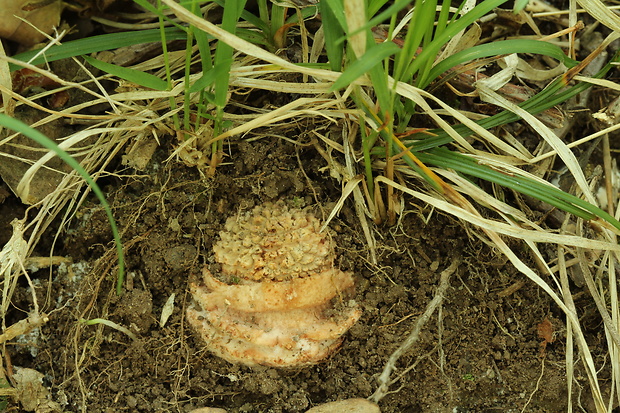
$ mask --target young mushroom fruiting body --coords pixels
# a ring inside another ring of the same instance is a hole
[[[348,299],[354,291],[354,281],[351,273],[334,268],[335,251],[328,233],[320,232],[320,222],[312,215],[300,209],[290,209],[282,202],[260,205],[247,213],[229,218],[214,248],[215,259],[221,266],[221,273],[216,276],[205,267],[201,284],[190,282],[190,289],[194,302],[187,310],[187,319],[203,339],[211,352],[230,362],[252,366],[293,367],[313,364],[329,356],[340,346],[344,334],[360,317],[361,311],[356,304]]]

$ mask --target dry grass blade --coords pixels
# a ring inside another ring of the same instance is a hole
[[[319,232],[323,232],[326,229],[333,218],[339,213],[341,209],[344,205],[345,200],[350,196],[358,185],[363,181],[363,177],[357,176],[347,182],[344,188],[343,188],[341,196],[334,207],[321,228]]]
[[[427,203],[447,213],[464,219],[480,227],[493,243],[510,261],[514,266],[548,294],[559,307],[563,310],[577,337],[577,343],[580,349],[586,371],[588,377],[597,411],[601,413],[605,411],[605,406],[597,378],[597,371],[589,347],[579,323],[577,312],[569,307],[543,279],[530,268],[510,249],[496,231],[504,226],[499,223],[482,218],[472,205],[463,196],[458,205],[439,200],[435,198],[398,184],[383,177],[379,177],[378,180]],[[532,240],[526,240],[527,244],[543,263],[545,261]],[[558,240],[560,245],[565,244],[562,240]],[[519,239],[518,234],[513,234]]]
[[[608,127],[597,132],[593,133],[566,145],[567,148],[570,149],[591,141],[601,136],[617,131],[620,127],[620,121],[614,125]],[[557,155],[557,152],[555,150],[551,150],[542,154],[531,159],[531,163],[535,163],[553,156]]]
[[[574,76],[574,80],[590,83],[596,85],[609,89],[613,90],[620,91],[620,84],[606,79],[601,79],[582,76]]]
[[[5,113],[10,116],[14,115],[13,114],[13,109],[14,103],[10,95],[3,90],[12,90],[12,80],[10,71],[8,63],[5,59],[3,59],[6,55],[3,44],[0,41],[0,84],[3,88],[1,95]]]
[[[364,25],[367,21],[367,17],[365,16],[366,6],[364,0],[349,0],[344,2],[344,9],[349,32],[352,33],[356,31]],[[362,57],[366,51],[366,33],[363,31],[351,36],[348,40],[349,44],[354,52],[355,56],[358,58]]]
[[[10,304],[10,300],[17,284],[17,280],[21,271],[20,264],[26,261],[28,250],[28,245],[24,238],[24,222],[19,220],[15,220],[11,223],[13,228],[13,232],[10,239],[0,252],[0,273],[3,279],[2,301],[0,305],[0,315],[2,318],[2,324],[5,328],[5,316]]]
[[[604,291],[600,292],[598,290],[588,264],[587,258],[583,248],[577,248],[577,256],[582,273],[589,291],[594,301],[601,316],[606,329],[613,343],[620,349],[620,337],[618,330],[613,322],[604,302]],[[580,229],[583,223],[580,223],[579,227]]]
[[[569,150],[564,142],[544,124],[530,113],[504,98],[497,93],[491,85],[497,78],[503,76],[507,79],[511,78],[514,73],[513,68],[506,68],[494,76],[483,81],[477,81],[476,87],[480,93],[481,99],[485,101],[501,107],[510,111],[518,115],[532,126],[558,154],[574,177],[576,182],[587,200],[592,204],[596,204],[595,198],[590,190],[584,174],[575,155]]]
[[[571,406],[572,391],[574,376],[574,336],[572,324],[567,322],[566,325],[566,351],[565,362],[567,379],[568,401],[567,405]],[[558,245],[557,252],[559,271],[560,277],[562,298],[571,311],[576,312],[569,285],[569,280],[565,256],[565,249],[562,245]],[[569,222],[567,217],[562,227],[564,229]]]
[[[339,77],[340,73],[326,70],[310,68],[296,65],[285,60],[273,54],[226,31],[207,21],[196,16],[180,5],[170,0],[163,0],[164,3],[171,8],[180,19],[211,35],[224,42],[238,51],[263,61],[269,62],[282,68],[330,81],[334,81]]]
[[[577,3],[591,15],[596,18],[596,20],[600,22],[616,32],[620,32],[620,17],[611,11],[602,1],[598,0],[577,0]]]
[[[301,98],[279,108],[259,116],[254,119],[227,131],[218,136],[213,138],[212,142],[240,134],[259,127],[268,125],[287,119],[292,118],[311,111],[316,115],[319,111],[314,109],[299,110],[298,108],[304,106],[316,108],[320,104],[324,104],[327,100],[323,99],[307,98]],[[331,105],[334,101],[327,101]]]
[[[231,78],[231,86],[250,88],[254,88],[258,89],[284,93],[302,93],[306,94],[310,93],[321,94],[325,94],[329,92],[329,83],[303,83],[283,82],[261,79],[241,77],[241,73],[237,72],[233,70],[232,75],[237,75],[238,77]],[[284,71],[279,71],[279,73],[287,73]]]

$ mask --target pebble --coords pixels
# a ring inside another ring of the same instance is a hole
[[[322,404],[314,407],[306,411],[306,413],[380,413],[379,407],[374,403],[362,398],[352,398],[354,399],[349,399]],[[226,413],[226,410],[219,408],[204,407],[192,410],[188,413]]]
[[[323,404],[312,408],[305,413],[380,413],[379,407],[374,403],[362,398],[355,398],[351,399],[343,400]]]

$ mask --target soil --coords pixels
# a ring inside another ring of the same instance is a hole
[[[376,227],[378,263],[373,264],[357,217],[348,202],[330,226],[337,239],[339,267],[355,272],[358,301],[364,310],[360,321],[349,331],[339,352],[323,363],[302,369],[249,368],[228,363],[210,354],[184,321],[184,311],[189,301],[187,280],[213,258],[211,249],[227,217],[264,202],[285,199],[310,208],[319,216],[327,216],[342,192],[339,183],[321,170],[325,163],[312,147],[302,147],[274,137],[231,146],[230,157],[213,178],[202,177],[197,170],[174,161],[163,162],[172,149],[170,141],[158,148],[146,171],[103,181],[120,227],[126,250],[128,276],[121,297],[115,294],[116,259],[105,214],[94,199],[82,207],[54,254],[70,258],[71,263],[33,273],[37,295],[50,319],[37,333],[6,347],[12,366],[29,367],[45,374],[44,383],[64,412],[156,411],[184,412],[203,406],[222,407],[231,412],[300,412],[323,402],[354,397],[368,398],[377,389],[377,378],[390,354],[400,345],[435,293],[440,273],[455,259],[463,260],[452,279],[438,318],[436,313],[422,331],[419,342],[399,361],[394,375],[403,374],[380,404],[382,412],[521,412],[564,412],[567,404],[564,356],[564,324],[562,314],[547,296],[459,222],[406,198],[406,211],[395,227]],[[592,349],[603,340],[593,306],[586,297],[579,299]],[[33,303],[25,284],[13,298],[12,316],[16,321]],[[137,339],[102,324],[84,325],[79,319],[108,319],[131,330]],[[579,381],[574,400],[588,406],[586,377],[577,375]],[[173,313],[163,327],[158,323],[165,303],[173,293],[175,297]],[[1,206],[6,210],[19,206],[16,199],[8,195]],[[1,226],[5,234],[10,220],[6,213]]]
[[[213,262],[212,248],[228,217],[268,201],[285,200],[310,209],[325,220],[342,194],[341,183],[330,176],[327,163],[312,145],[300,145],[274,136],[287,136],[304,141],[312,125],[286,125],[260,139],[229,142],[225,161],[211,178],[175,159],[166,161],[175,148],[175,138],[165,136],[144,170],[126,169],[119,158],[109,166],[110,176],[99,180],[114,210],[125,248],[127,273],[122,295],[115,294],[117,259],[107,218],[95,197],[88,198],[52,249],[58,223],[49,229],[34,255],[66,257],[69,262],[31,272],[38,302],[50,319],[43,326],[6,344],[5,367],[9,376],[20,367],[41,372],[51,403],[37,411],[90,412],[186,412],[205,406],[225,408],[228,412],[303,412],[318,404],[353,397],[369,398],[378,387],[377,379],[390,355],[404,341],[436,292],[441,272],[456,259],[461,260],[440,309],[423,328],[418,342],[398,361],[389,394],[378,403],[382,412],[566,412],[568,400],[592,413],[587,377],[577,361],[573,395],[567,395],[565,355],[566,329],[563,314],[549,297],[481,239],[477,230],[414,199],[404,197],[405,209],[396,226],[373,226],[377,244],[377,260],[375,264],[350,199],[329,226],[336,239],[339,268],[355,272],[357,300],[364,315],[348,333],[339,351],[323,363],[301,369],[250,368],[229,363],[210,354],[183,318],[190,299],[187,278],[200,273],[203,266]],[[575,302],[597,365],[603,365],[606,346],[600,319],[589,295],[575,287]],[[24,217],[25,208],[4,183],[0,188],[0,242],[3,246],[11,235],[11,219]],[[25,318],[33,303],[30,288],[22,276],[7,318],[7,326]],[[163,326],[159,323],[165,305],[174,293],[174,310]],[[537,268],[526,248],[509,239],[531,267]],[[104,324],[82,320],[108,320],[128,329],[134,337]],[[8,409],[20,410],[19,401],[10,398]],[[36,397],[26,391],[21,399]]]

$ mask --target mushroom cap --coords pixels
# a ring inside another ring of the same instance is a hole
[[[265,204],[243,214],[229,218],[225,225],[225,229],[220,234],[220,240],[213,247],[216,261],[221,264],[223,274],[249,280],[258,280],[267,279],[281,281],[304,276],[309,273],[318,272],[332,265],[334,260],[334,249],[328,233],[320,233],[320,221],[313,216],[299,209],[290,209],[282,202]]]

